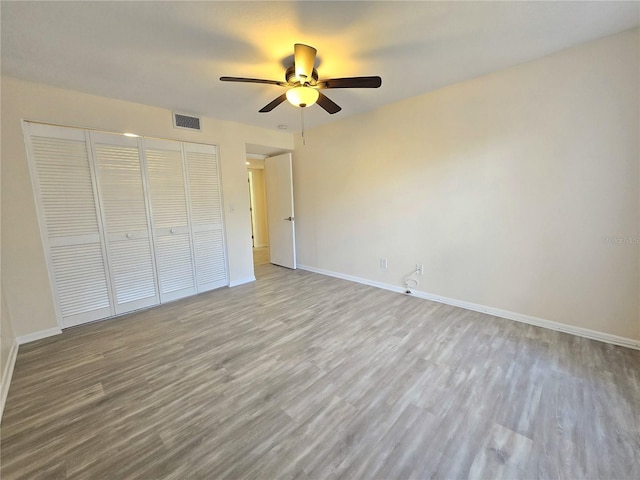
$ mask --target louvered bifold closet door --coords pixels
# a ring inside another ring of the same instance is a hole
[[[152,218],[161,301],[165,302],[197,293],[194,271],[194,262],[190,229],[181,142],[150,139],[144,139],[145,154],[151,206]]]
[[[190,196],[191,218],[195,256],[197,288],[201,292],[228,285],[223,226],[223,215],[219,165],[215,146],[184,143],[184,150],[187,164],[188,180]]]
[[[120,135],[91,132],[100,202],[107,243],[107,253],[115,298],[116,313],[119,314],[146,307],[159,304],[160,300],[158,292],[154,264],[151,230],[144,190],[139,143],[138,139]]]
[[[96,193],[86,133],[82,130],[30,123],[26,123],[27,142],[43,237],[56,304],[57,312],[64,328],[113,315],[105,253],[103,248],[101,227],[96,206]]]

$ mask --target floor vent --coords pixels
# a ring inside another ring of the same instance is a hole
[[[176,113],[173,113],[173,123],[175,128],[183,128],[193,130],[201,130],[200,118],[194,116]]]

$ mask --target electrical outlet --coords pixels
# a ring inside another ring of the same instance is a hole
[[[384,258],[380,258],[380,268],[385,269],[387,269],[387,259],[383,257]]]
[[[424,270],[423,264],[416,264],[416,269],[415,271],[416,275],[421,276],[423,276]]]

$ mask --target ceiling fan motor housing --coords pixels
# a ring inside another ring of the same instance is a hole
[[[288,84],[294,85],[298,82],[295,75],[295,65],[293,65],[287,69],[285,75],[285,79]],[[318,71],[314,68],[312,72],[312,79],[307,79],[307,83],[311,85],[316,85],[318,78]]]

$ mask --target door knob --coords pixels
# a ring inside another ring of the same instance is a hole
[[[295,220],[294,219],[294,217],[290,216],[285,218],[284,219],[284,220],[291,221]]]

